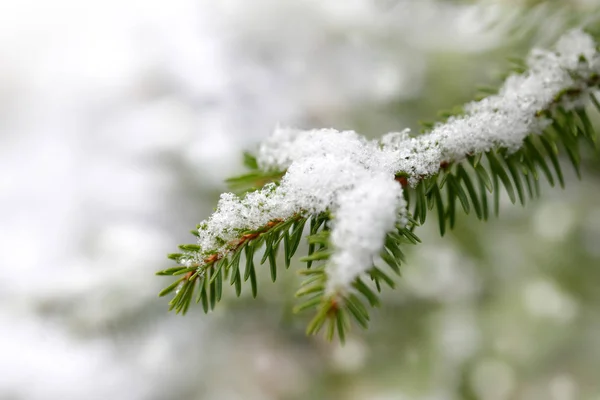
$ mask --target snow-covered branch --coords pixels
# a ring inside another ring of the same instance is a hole
[[[287,243],[290,234],[285,221],[313,218],[327,214],[324,228],[328,239],[320,244],[329,251],[317,260],[326,259],[323,277],[312,292],[322,291],[322,298],[332,299],[322,316],[339,308],[339,299],[348,298],[357,286],[357,281],[373,268],[373,262],[385,247],[386,240],[397,230],[412,229],[411,214],[421,213],[421,223],[427,208],[437,205],[441,221],[454,214],[454,203],[457,198],[467,212],[470,207],[468,197],[480,217],[484,216],[485,192],[480,199],[461,162],[468,159],[484,188],[493,177],[493,189],[497,191],[499,179],[508,190],[511,185],[515,186],[522,200],[523,180],[532,194],[532,177],[537,179],[537,167],[546,172],[548,168],[540,155],[549,139],[542,137],[550,125],[560,132],[562,124],[566,125],[565,141],[578,135],[593,138],[589,122],[581,107],[600,83],[600,57],[594,40],[579,29],[563,35],[553,51],[534,49],[527,58],[525,73],[511,75],[496,94],[464,106],[464,113],[437,125],[427,134],[411,137],[408,130],[387,134],[379,140],[368,140],[354,132],[323,129],[304,131],[279,127],[260,147],[256,158],[257,170],[267,173],[285,172],[281,180],[240,197],[230,193],[223,194],[213,215],[198,226],[198,243],[184,248],[185,254],[175,257],[183,266],[175,272],[186,272],[181,284],[202,275],[216,265],[224,265],[226,270],[232,263],[227,257],[240,251],[246,242],[267,243],[267,252],[275,251],[284,234]],[[449,206],[444,205],[440,194],[446,178],[438,178],[444,170],[450,181],[447,198]],[[412,213],[406,191],[417,187],[416,205]],[[260,239],[283,224],[285,228],[272,238]],[[490,157],[488,171],[479,164],[483,154]],[[533,136],[546,140],[539,146],[527,141]],[[292,235],[301,235],[303,226],[294,226]],[[570,156],[577,153],[569,143],[564,142]],[[570,112],[579,116],[580,121],[574,124]],[[555,153],[551,148],[546,156],[551,157],[554,163]]]

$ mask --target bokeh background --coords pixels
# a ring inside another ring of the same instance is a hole
[[[418,231],[425,242],[410,251],[398,289],[384,293],[383,307],[374,311],[369,331],[353,330],[345,347],[303,334],[308,317],[291,315],[298,275],[289,270],[275,285],[262,275],[258,298],[228,296],[209,316],[194,306],[184,318],[167,312],[167,301],[156,296],[169,281],[153,274],[171,265],[164,255],[193,240],[188,231],[210,214],[227,177],[242,172],[241,151],[250,150],[278,124],[303,128],[326,127],[355,130],[371,137],[408,127],[419,130],[418,120],[435,119],[437,112],[474,99],[478,85],[496,85],[509,66],[507,56],[524,56],[532,45],[548,46],[571,25],[598,26],[599,1],[265,0],[47,0],[0,0],[0,400],[85,399],[179,400],[314,399],[382,400],[523,399],[559,400],[600,399],[600,158],[597,152],[584,150],[583,180],[579,182],[566,164],[567,189],[543,187],[543,197],[522,207],[503,201],[500,218],[482,224],[473,217],[460,217],[457,230],[440,240],[434,217]]]

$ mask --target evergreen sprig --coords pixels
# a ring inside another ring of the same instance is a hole
[[[594,93],[600,86],[600,76],[595,73],[585,77],[573,76],[574,84],[558,94],[547,108],[538,110],[536,117],[550,122],[543,132],[533,132],[525,138],[521,147],[516,152],[497,146],[486,152],[466,155],[463,159],[441,163],[436,174],[419,177],[409,185],[409,171],[397,171],[396,180],[403,188],[408,211],[408,224],[396,224],[396,229],[386,234],[383,248],[367,273],[356,278],[349,290],[328,291],[326,266],[333,253],[331,230],[332,215],[329,211],[317,213],[302,211],[287,219],[274,219],[258,229],[240,232],[235,240],[225,244],[226,253],[208,253],[197,244],[180,245],[181,252],[167,256],[180,265],[161,271],[157,275],[174,276],[175,280],[158,295],[163,296],[176,292],[168,305],[178,313],[186,313],[193,299],[201,303],[205,312],[213,309],[222,297],[224,283],[234,287],[237,297],[241,294],[243,283],[249,281],[253,298],[257,296],[256,262],[262,265],[268,262],[271,278],[274,283],[278,275],[277,257],[283,247],[284,266],[287,270],[303,238],[308,245],[308,254],[299,260],[307,265],[299,272],[304,277],[296,295],[299,300],[294,312],[310,310],[315,314],[307,328],[307,334],[314,334],[325,328],[326,337],[331,340],[336,334],[344,342],[351,320],[365,329],[369,324],[369,307],[380,306],[379,294],[385,286],[395,288],[393,275],[399,275],[404,261],[404,246],[421,242],[413,230],[425,222],[430,211],[435,210],[441,236],[455,226],[458,212],[467,214],[474,213],[479,220],[487,220],[491,214],[498,215],[500,194],[504,190],[511,202],[524,204],[540,195],[539,181],[543,177],[552,187],[557,183],[564,188],[564,180],[559,157],[565,154],[579,178],[581,161],[580,146],[598,149],[597,137],[586,104],[598,117],[600,104]],[[277,185],[286,172],[260,168],[255,156],[247,153],[243,156],[249,173],[228,181],[234,190],[241,192],[256,190],[271,182]],[[515,62],[515,73],[523,72],[523,62]],[[259,261],[257,255],[262,248],[263,254]],[[200,225],[192,233],[199,235]],[[485,88],[487,94],[495,89]],[[582,102],[585,95],[590,102]]]

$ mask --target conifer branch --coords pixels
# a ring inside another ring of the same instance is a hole
[[[420,243],[413,230],[426,221],[428,213],[435,208],[441,235],[454,227],[458,208],[485,221],[492,211],[498,215],[501,185],[513,203],[539,197],[539,179],[543,175],[551,185],[564,183],[558,154],[564,152],[580,177],[580,142],[597,149],[597,136],[585,108],[589,103],[600,113],[600,104],[594,93],[600,86],[600,58],[595,40],[578,29],[568,33],[559,40],[554,51],[533,50],[526,61],[518,64],[515,71],[495,94],[465,105],[459,114],[448,115],[445,122],[431,125],[428,133],[412,138],[407,130],[388,134],[378,141],[370,141],[353,132],[341,132],[331,129],[304,131],[280,128],[262,144],[256,156],[245,154],[245,163],[251,172],[229,181],[236,190],[246,193],[242,198],[228,192],[222,195],[215,213],[192,232],[198,243],[179,246],[182,251],[168,256],[179,264],[157,274],[178,277],[159,296],[176,293],[168,305],[178,313],[187,311],[196,289],[196,302],[202,302],[205,312],[213,309],[222,296],[224,282],[229,281],[239,297],[244,282],[249,280],[253,297],[257,294],[255,254],[264,248],[261,265],[268,260],[272,281],[277,279],[277,253],[282,246],[285,266],[289,267],[302,239],[308,242],[308,254],[299,260],[307,264],[301,273],[305,278],[295,296],[301,299],[294,311],[316,310],[306,332],[311,335],[326,327],[326,336],[331,339],[337,333],[342,342],[352,319],[362,327],[368,326],[369,314],[366,305],[379,306],[378,294],[384,286],[395,287],[389,272],[400,275],[404,245]]]

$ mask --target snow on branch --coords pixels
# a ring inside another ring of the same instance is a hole
[[[369,269],[382,247],[386,234],[397,225],[405,226],[407,213],[401,187],[395,179],[400,173],[413,186],[423,179],[437,173],[443,164],[461,160],[470,155],[487,152],[494,148],[504,148],[511,152],[518,150],[528,135],[541,132],[550,122],[542,113],[558,102],[567,109],[577,105],[590,89],[586,82],[600,73],[600,61],[594,40],[578,29],[563,35],[553,51],[533,49],[527,60],[527,72],[509,77],[497,94],[466,105],[464,115],[453,117],[434,127],[430,133],[410,138],[408,130],[388,134],[378,141],[369,141],[352,131],[340,132],[333,129],[324,129],[304,131],[279,127],[260,147],[257,159],[260,170],[286,171],[279,185],[270,184],[241,198],[229,193],[222,195],[215,213],[200,225],[198,243],[201,249],[196,260],[188,260],[201,267],[209,255],[217,254],[219,258],[230,252],[242,232],[260,229],[271,221],[286,220],[296,215],[315,215],[328,211],[332,214],[331,239],[334,251],[327,268],[328,283],[326,292],[330,294],[348,289],[353,280]],[[567,91],[573,92],[576,96],[561,96]]]
[[[541,172],[554,185],[553,169],[562,186],[563,180],[557,155],[558,145],[565,150],[577,172],[580,160],[578,144],[582,140],[597,147],[597,137],[584,108],[587,96],[600,113],[600,104],[592,92],[600,87],[600,55],[593,39],[580,30],[574,30],[561,37],[553,51],[534,49],[517,73],[510,75],[496,94],[464,106],[463,112],[433,126],[429,133],[413,137],[408,130],[386,134],[379,140],[368,140],[355,132],[330,129],[301,130],[279,127],[260,146],[256,156],[245,156],[250,174],[230,180],[233,185],[255,187],[243,197],[230,193],[222,194],[214,214],[197,226],[197,244],[180,245],[183,252],[168,255],[180,265],[158,272],[159,275],[179,276],[177,280],[161,291],[160,296],[176,291],[169,307],[185,314],[188,309],[196,282],[205,313],[221,299],[223,280],[228,278],[239,296],[243,280],[250,280],[253,296],[258,292],[254,261],[255,250],[264,248],[261,264],[269,260],[272,281],[277,277],[276,255],[283,242],[286,267],[301,241],[306,222],[310,220],[308,243],[307,269],[302,271],[306,277],[295,296],[306,298],[295,310],[317,308],[317,313],[308,326],[307,333],[316,333],[328,320],[327,335],[330,339],[337,330],[341,340],[348,325],[347,314],[365,328],[370,317],[358,293],[373,306],[379,304],[373,285],[379,291],[381,282],[393,287],[393,280],[378,266],[379,258],[395,273],[400,273],[403,244],[420,241],[413,232],[415,226],[425,221],[428,210],[437,209],[441,235],[454,225],[456,207],[459,203],[467,214],[471,209],[484,221],[488,216],[488,193],[494,193],[494,210],[498,211],[500,181],[513,201],[525,201],[525,188],[532,198],[539,194],[538,179]],[[245,271],[240,273],[241,252],[245,254]],[[316,267],[311,264],[315,261],[325,262]]]

